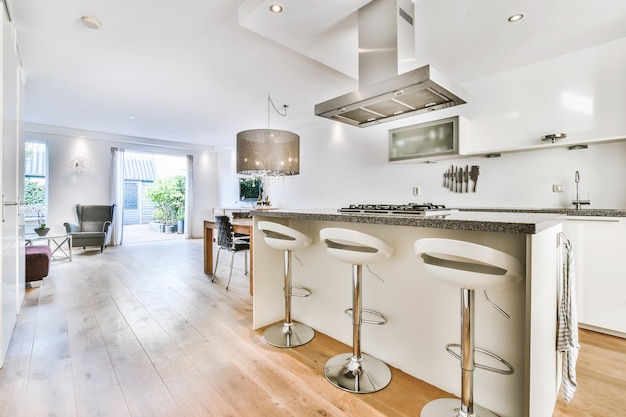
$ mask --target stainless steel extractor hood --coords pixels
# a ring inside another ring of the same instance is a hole
[[[412,0],[374,0],[358,10],[359,52],[359,90],[335,98],[315,105],[315,115],[357,126],[364,127],[466,103],[466,91],[446,78],[429,65],[414,69],[404,70],[408,66],[415,65],[414,5]]]

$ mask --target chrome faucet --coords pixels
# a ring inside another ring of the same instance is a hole
[[[572,201],[578,211],[579,210],[581,209],[581,205],[590,205],[590,200],[581,200],[580,197],[579,189],[580,177],[579,171],[576,171],[575,175],[576,191],[576,200]]]

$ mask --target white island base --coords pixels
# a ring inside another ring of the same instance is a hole
[[[293,262],[293,284],[308,287],[312,292],[311,297],[292,300],[292,318],[350,346],[352,331],[351,320],[343,313],[351,304],[351,266],[331,258],[319,238],[320,229],[327,227],[345,227],[368,233],[386,241],[393,246],[394,252],[389,260],[371,266],[372,271],[385,281],[381,281],[363,267],[363,307],[380,312],[389,320],[385,326],[362,325],[362,350],[417,378],[460,397],[460,362],[444,350],[446,344],[460,342],[460,290],[428,275],[413,252],[414,241],[428,236],[464,240],[492,247],[510,254],[526,262],[526,276],[524,281],[512,287],[490,291],[488,297],[512,317],[507,319],[489,304],[481,292],[476,293],[475,337],[477,346],[499,355],[515,368],[513,375],[503,375],[478,369],[474,373],[474,402],[504,417],[551,417],[557,399],[560,369],[559,356],[555,349],[559,265],[558,236],[562,226],[547,215],[538,215],[536,222],[542,226],[530,233],[471,230],[471,223],[462,223],[465,230],[449,229],[451,223],[441,227],[421,227],[389,224],[394,220],[383,220],[386,224],[365,224],[367,217],[341,216],[322,216],[323,220],[302,213],[274,212],[254,216],[255,232],[259,220],[275,221],[294,228],[313,238],[313,244],[295,253],[304,265]],[[282,320],[284,315],[283,278],[283,254],[265,245],[261,232],[254,233],[254,271],[253,326],[257,329]],[[490,222],[483,219],[474,228],[493,230]],[[483,355],[477,354],[475,361],[498,367]],[[468,219],[467,212],[446,219]]]

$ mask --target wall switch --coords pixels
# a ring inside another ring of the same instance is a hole
[[[413,196],[419,196],[421,194],[421,190],[420,187],[413,187]]]
[[[556,193],[561,192],[563,191],[562,186],[561,184],[553,184],[552,187],[552,191]]]

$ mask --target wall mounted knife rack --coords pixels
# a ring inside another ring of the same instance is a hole
[[[475,165],[470,166],[465,164],[465,168],[453,165],[445,171],[443,175],[443,186],[453,192],[462,193],[470,192],[471,187],[471,192],[476,192],[476,187],[479,174],[479,166]],[[472,186],[470,187],[470,181],[472,181]]]

